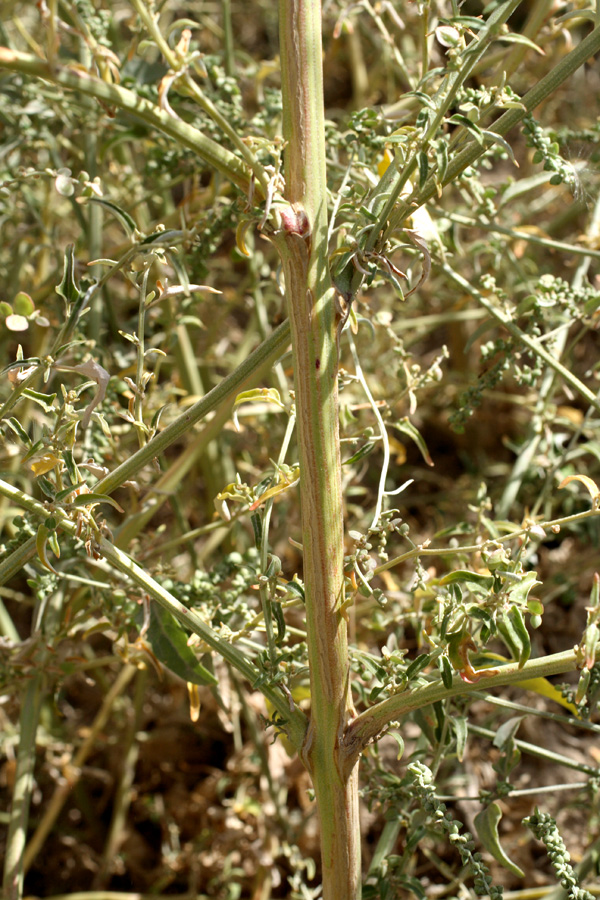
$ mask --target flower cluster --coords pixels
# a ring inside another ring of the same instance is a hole
[[[489,871],[483,860],[481,853],[475,852],[475,844],[470,832],[461,833],[461,825],[447,809],[445,804],[436,798],[433,782],[433,775],[430,769],[421,762],[415,761],[408,766],[408,772],[412,776],[423,808],[440,828],[447,833],[450,841],[457,848],[462,864],[471,870],[474,876],[473,889],[478,896],[489,895],[490,900],[501,900],[503,892],[503,887],[493,885]],[[582,896],[576,900],[585,900]]]
[[[556,875],[560,881],[561,886],[566,890],[569,900],[592,900],[592,894],[579,886],[577,877],[570,863],[570,855],[559,832],[555,819],[550,814],[541,812],[536,809],[536,813],[522,821],[545,846],[551,863]]]

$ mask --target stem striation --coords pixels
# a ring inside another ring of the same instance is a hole
[[[349,691],[349,668],[346,620],[342,614],[343,592],[343,510],[339,442],[337,317],[328,267],[327,238],[327,194],[322,72],[321,8],[319,0],[280,0],[280,31],[285,157],[285,200],[290,204],[281,214],[283,228],[273,236],[283,264],[292,338],[297,412],[308,649],[311,681],[311,720],[301,755],[313,780],[320,818],[324,900],[351,900],[360,896],[360,846],[357,765],[343,774],[338,761],[343,732],[354,713]]]

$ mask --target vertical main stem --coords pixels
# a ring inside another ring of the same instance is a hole
[[[346,619],[342,613],[343,593],[343,510],[339,445],[337,320],[328,265],[327,240],[327,195],[322,70],[321,11],[320,0],[279,0],[285,156],[285,197],[289,205],[281,214],[283,226],[275,238],[283,263],[291,328],[295,378],[306,599],[307,635],[311,677],[311,719],[302,755],[313,781],[320,818],[324,900],[356,900],[360,895],[360,845],[357,767],[346,777],[340,772],[339,753],[343,733],[353,710],[349,687],[349,668]]]

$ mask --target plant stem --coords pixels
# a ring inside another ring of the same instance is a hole
[[[252,386],[270,370],[273,364],[284,352],[289,342],[290,332],[289,322],[285,321],[239,366],[201,399],[177,418],[139,450],[104,478],[94,487],[94,491],[110,494],[173,443],[186,434],[193,425],[224,404],[233,404],[236,394]]]
[[[541,343],[523,332],[507,313],[484,297],[481,293],[448,265],[443,263],[441,267],[446,274],[462,288],[469,293],[489,312],[491,316],[503,325],[509,333],[527,347],[534,355],[539,357],[556,373],[598,411],[600,411],[600,400],[588,387],[546,349]]]
[[[282,259],[292,333],[298,430],[308,650],[311,682],[311,721],[301,755],[313,779],[320,819],[323,891],[324,900],[352,900],[360,896],[360,845],[357,766],[341,773],[338,762],[341,736],[353,711],[349,690],[347,622],[342,613],[343,593],[343,511],[339,444],[337,320],[327,261],[327,196],[322,71],[321,8],[319,0],[280,0],[280,42],[285,150],[285,198],[291,206],[281,214],[284,227],[274,238]]]
[[[22,569],[36,554],[36,537],[33,536],[29,538],[15,550],[10,553],[0,564],[0,585],[4,585]]]
[[[488,130],[503,137],[520,123],[526,114],[534,109],[546,99],[583,64],[600,51],[600,27],[596,27],[591,33],[530,90],[521,99],[524,109],[508,109]],[[395,210],[390,222],[390,226],[392,230],[399,222],[403,221],[416,206],[421,206],[437,194],[438,188],[434,177],[430,177],[421,191],[417,189]],[[486,146],[479,146],[477,141],[473,140],[450,161],[442,185],[452,184],[463,171],[485,153]]]
[[[261,580],[259,590],[268,648],[271,664],[275,667],[277,651],[273,627],[273,602],[271,598],[271,586]],[[269,532],[271,516],[275,498],[271,497],[266,502],[262,520],[262,529],[260,551],[260,568],[262,575],[266,574],[268,568],[269,546]],[[290,415],[276,465],[280,466],[284,463],[295,426],[296,417],[294,412]]]
[[[592,777],[597,777],[599,772],[597,767],[588,765],[578,760],[570,758],[545,747],[539,746],[519,739],[515,739],[515,746],[521,751],[539,759],[542,759],[555,765],[562,766],[577,771],[582,772]],[[492,740],[495,738],[496,733],[490,729],[479,726],[469,722],[469,732],[473,734]]]
[[[373,570],[373,574],[377,575],[406,561],[423,556],[437,556],[441,557],[460,556],[465,553],[479,553],[485,544],[477,543],[455,547],[429,547],[427,542],[412,549],[378,566]],[[539,527],[545,530],[557,528],[559,530],[564,526],[580,520],[600,516],[600,511],[592,507],[591,509],[578,513],[552,520],[535,522]],[[525,537],[530,534],[532,524],[527,524],[524,528],[512,531],[508,534],[488,539],[498,543],[502,543]]]
[[[25,846],[30,802],[34,783],[33,774],[35,759],[36,737],[37,727],[44,693],[43,688],[44,675],[40,668],[30,680],[23,698],[19,729],[20,735],[15,780],[6,847],[3,883],[3,894],[6,900],[20,900],[23,894],[24,860],[23,850]]]
[[[485,27],[478,36],[463,53],[463,62],[459,69],[449,72],[435,96],[439,98],[435,114],[427,129],[422,141],[424,149],[435,136],[445,116],[451,108],[459,89],[469,76],[489,45],[497,36],[501,26],[520,4],[522,0],[509,0],[509,2],[499,5],[490,16]],[[383,191],[383,195],[386,199],[382,209],[377,212],[378,222],[372,230],[366,243],[366,249],[373,249],[381,233],[392,214],[398,198],[406,183],[418,165],[414,155],[402,169],[396,169],[396,165],[391,165],[374,192],[374,196]]]
[[[0,47],[0,67],[30,75],[92,97],[117,108],[174,139],[180,146],[189,148],[210,165],[243,190],[248,191],[250,184],[250,173],[242,161],[234,154],[203,134],[198,129],[160,109],[158,105],[139,96],[131,90],[104,81],[86,72],[68,66],[52,65],[31,55],[22,53],[5,47]]]
[[[191,631],[199,635],[203,641],[241,673],[253,686],[261,673],[245,653],[218,635],[200,616],[196,611],[185,606],[127,555],[103,537],[95,535],[95,549],[111,566],[140,587]],[[282,691],[267,684],[261,684],[260,689],[287,724],[288,735],[294,746],[301,747],[306,729],[306,716],[298,707],[290,708],[289,701]],[[0,495],[7,497],[41,519],[47,518],[49,510],[45,505],[4,481],[0,479]],[[53,513],[58,521],[58,529],[76,538],[78,529],[76,522],[71,520],[65,510],[56,508]]]
[[[466,683],[456,676],[451,687],[446,689],[441,679],[423,686],[416,686],[412,691],[408,690],[384,700],[361,713],[347,728],[344,738],[344,746],[347,757],[345,764],[345,771],[353,766],[356,760],[365,747],[386,729],[390,722],[400,719],[409,712],[454,697],[477,692],[481,687],[481,683],[472,684]],[[485,679],[486,690],[502,686],[540,677],[546,677],[575,670],[578,663],[577,653],[574,649],[529,661],[520,668],[517,662],[501,666],[497,674]]]
[[[447,216],[452,222],[496,234],[508,235],[514,241],[520,240],[552,250],[557,250],[573,256],[580,256],[596,260],[600,259],[600,251],[592,249],[586,246],[557,241],[546,237],[519,230],[518,226],[514,228],[503,227],[495,222],[487,222],[479,220],[457,213],[451,213]]]

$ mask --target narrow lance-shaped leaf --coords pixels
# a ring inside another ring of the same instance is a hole
[[[518,606],[513,606],[499,617],[497,623],[497,629],[503,641],[512,654],[514,659],[518,661],[520,669],[526,663],[530,656],[531,652],[531,645],[530,638],[521,611]]]
[[[193,651],[187,644],[188,636],[186,632],[172,614],[154,602],[151,606],[150,623],[147,636],[154,653],[161,663],[185,681],[193,684],[206,685],[217,685],[217,678],[198,661]]]
[[[417,446],[428,466],[433,466],[434,464],[424,439],[415,426],[411,423],[407,417],[404,417],[394,423],[395,427],[401,432],[411,438],[411,439]]]
[[[494,859],[519,878],[524,878],[525,874],[507,855],[501,845],[498,830],[498,824],[502,816],[500,806],[494,801],[475,817],[474,824],[481,843]]]

